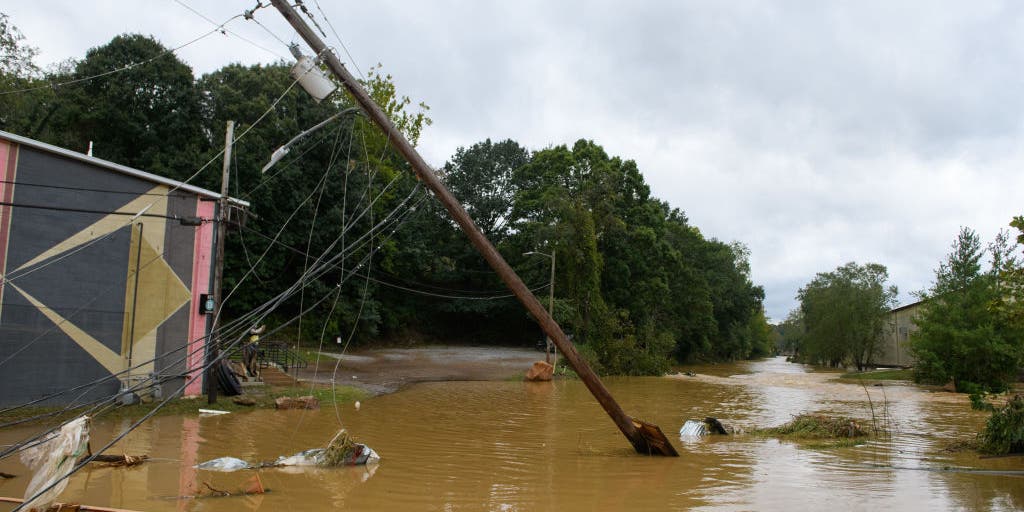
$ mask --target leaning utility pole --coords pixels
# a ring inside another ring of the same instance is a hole
[[[224,258],[228,205],[228,188],[233,141],[234,121],[228,120],[226,126],[225,145],[222,172],[221,194],[218,200],[216,230],[216,248],[213,289],[214,303],[214,313],[208,341],[208,360],[212,363],[207,365],[206,374],[206,382],[208,394],[208,404],[214,404],[217,399],[217,381],[215,377],[217,369],[213,363],[219,358],[220,339],[217,333],[221,309]]]
[[[574,346],[551,316],[475,224],[461,204],[447,189],[413,147],[337,58],[299,16],[286,0],[271,0],[271,2],[341,82],[372,121],[380,127],[394,146],[410,164],[416,174],[446,208],[471,242],[530,313],[534,316],[600,404],[631,443],[638,453],[656,455],[679,456],[675,449],[657,426],[631,418],[620,407],[593,371],[580,356]]]

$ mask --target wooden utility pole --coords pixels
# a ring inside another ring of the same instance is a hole
[[[217,330],[222,309],[222,291],[226,230],[226,225],[228,217],[228,189],[230,174],[230,166],[233,143],[234,121],[230,120],[226,124],[225,146],[222,170],[222,179],[220,195],[217,208],[216,239],[216,247],[213,291],[215,311],[208,341],[208,361],[212,362],[207,367],[205,376],[208,393],[208,404],[216,403],[218,384],[215,376],[217,370],[216,365],[212,363],[219,358],[220,346],[220,340]]]
[[[548,313],[553,318],[553,314],[555,279],[555,262],[556,252],[553,246],[550,257],[551,255],[550,281],[549,282],[549,296]],[[546,362],[551,363],[551,359],[550,355],[551,351],[551,338],[549,335],[545,344],[545,350]]]
[[[459,201],[451,194],[418,153],[344,66],[337,57],[295,11],[286,0],[271,0],[271,2],[341,82],[372,121],[384,131],[390,142],[409,163],[417,175],[445,207],[476,248],[520,301],[535,318],[610,417],[639,453],[656,455],[679,456],[675,449],[657,426],[633,419],[624,412],[598,377],[582,358],[556,322],[474,223]]]

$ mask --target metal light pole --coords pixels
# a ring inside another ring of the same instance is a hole
[[[555,283],[555,273],[556,253],[554,249],[552,249],[552,253],[548,254],[537,251],[530,251],[522,254],[525,256],[530,255],[542,255],[551,259],[548,313],[553,319],[553,302]],[[551,353],[552,344],[550,336],[546,335],[545,346],[545,359],[547,363],[551,363],[550,353]]]

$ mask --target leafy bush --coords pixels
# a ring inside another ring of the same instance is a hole
[[[1011,453],[1024,453],[1024,399],[1020,395],[1016,395],[1003,407],[995,410],[987,422],[985,427],[979,435],[979,452],[995,455],[1001,455]]]

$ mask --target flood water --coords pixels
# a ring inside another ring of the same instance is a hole
[[[863,386],[833,382],[836,375],[776,359],[692,368],[695,377],[606,379],[606,384],[628,414],[660,425],[682,454],[678,459],[638,456],[580,382],[448,382],[419,384],[397,393],[365,400],[358,412],[351,405],[314,411],[261,411],[212,417],[157,417],[140,428],[109,453],[149,454],[155,460],[134,468],[93,468],[76,473],[61,500],[146,511],[325,510],[494,510],[498,511],[573,510],[1016,510],[1024,508],[1024,477],[1012,473],[1024,468],[1024,457],[981,459],[972,452],[947,452],[945,447],[978,431],[987,415],[972,411],[965,396],[922,390],[910,385]],[[714,416],[728,425],[744,429],[777,425],[802,412],[832,412],[872,420],[872,405],[877,422],[890,428],[892,437],[849,448],[820,449],[746,435],[682,440],[675,434],[686,420]],[[328,469],[259,469],[259,475],[270,492],[261,496],[213,498],[194,500],[175,498],[196,493],[204,484],[230,491],[238,488],[255,472],[214,473],[191,468],[196,463],[226,455],[259,462],[325,444],[341,424],[383,457],[378,466]],[[94,447],[128,424],[97,423],[93,429]],[[28,477],[0,482],[0,495],[21,496]],[[0,461],[0,471],[25,475],[25,470],[12,460]],[[0,443],[10,442],[17,432],[6,432]]]

